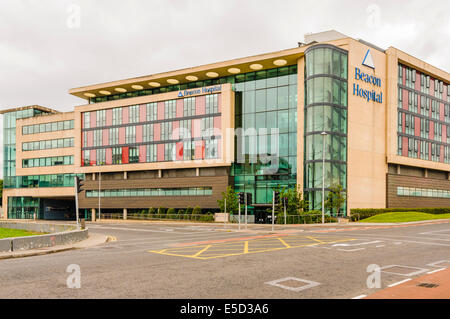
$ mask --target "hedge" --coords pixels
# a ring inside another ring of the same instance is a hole
[[[355,221],[364,219],[373,216],[384,213],[393,212],[419,212],[431,214],[445,214],[450,213],[450,207],[445,207],[437,208],[434,207],[430,208],[381,208],[377,209],[373,208],[365,209],[350,209],[350,217],[351,221]]]

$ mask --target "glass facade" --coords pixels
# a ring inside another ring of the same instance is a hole
[[[346,192],[347,170],[347,79],[347,52],[331,45],[317,45],[312,47],[305,52],[305,97],[304,168],[304,187],[305,199],[309,201],[312,209],[321,209],[322,203],[322,183],[325,187],[325,199],[331,186],[340,184]],[[325,144],[325,153],[322,152]],[[325,160],[325,164],[323,168],[323,160]],[[322,135],[323,131],[327,135]]]
[[[232,80],[236,94],[235,126],[237,130],[242,129],[242,135],[236,137],[235,162],[232,166],[232,174],[234,178],[235,191],[251,193],[255,204],[268,204],[272,202],[273,189],[279,187],[296,187],[297,180],[297,64],[284,67],[236,75]],[[263,155],[276,156],[276,160],[267,161]],[[272,129],[278,130],[278,133],[272,134]]]

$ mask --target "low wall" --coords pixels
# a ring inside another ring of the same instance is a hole
[[[37,223],[5,222],[0,221],[0,228],[4,228],[19,229],[37,232],[49,233],[50,234],[30,236],[0,239],[0,252],[7,252],[47,247],[68,244],[81,241],[88,238],[88,229],[80,230],[75,226],[71,225],[64,225]]]

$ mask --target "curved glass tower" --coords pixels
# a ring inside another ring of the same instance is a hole
[[[325,193],[325,199],[331,185],[341,185],[346,192],[347,185],[347,82],[347,52],[335,46],[324,44],[320,44],[305,50],[305,97],[304,170],[304,189],[305,199],[309,201],[312,209],[321,209],[322,201],[322,180],[323,159],[325,159],[324,177]],[[325,143],[325,153],[323,153],[323,143]],[[324,131],[327,135],[321,135]]]

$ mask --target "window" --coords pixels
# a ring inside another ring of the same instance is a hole
[[[195,101],[196,101],[195,97],[191,97],[189,98],[184,98],[183,101],[183,113],[184,117],[190,116],[194,116],[195,114]]]
[[[112,164],[121,164],[122,162],[122,148],[120,147],[116,147],[112,149]]]
[[[99,165],[105,165],[106,163],[106,150],[104,149],[97,149],[96,152],[96,164]]]
[[[96,111],[96,126],[99,127],[106,126],[106,110],[100,110]]]
[[[134,126],[127,126],[126,129],[126,143],[128,144],[132,144],[136,143],[136,127]]]
[[[167,119],[171,119],[176,117],[176,100],[170,100],[164,102],[164,118]]]
[[[139,122],[139,105],[128,106],[129,112],[129,123],[135,123]]]
[[[139,161],[139,148],[137,147],[130,147],[129,150],[129,163],[138,163]]]
[[[161,140],[165,141],[167,140],[171,140],[172,138],[172,131],[173,123],[171,122],[164,122],[166,123],[161,123]]]
[[[113,111],[113,125],[121,125],[122,123],[122,107],[118,107],[120,108],[114,108]]]
[[[102,146],[103,132],[103,130],[96,130],[93,132],[94,136],[94,145],[92,146]]]
[[[147,151],[146,158],[146,162],[156,162],[157,160],[157,145],[155,144],[151,144],[153,145],[147,145]]]
[[[216,139],[209,139],[205,140],[205,158],[208,159],[213,159],[218,158],[218,140]]]
[[[109,131],[109,145],[115,145],[119,144],[119,128],[110,128]]]
[[[146,106],[146,120],[149,121],[153,121],[157,120],[157,103],[155,102],[153,103],[148,103]]]
[[[84,114],[83,112],[84,118],[84,124],[83,128],[88,128],[92,127],[90,125],[90,112],[85,112]],[[42,130],[41,131],[42,133]]]
[[[164,160],[167,161],[175,161],[176,158],[175,153],[176,149],[175,147],[175,143],[165,143],[164,146]]]
[[[145,124],[147,125],[143,125],[143,142],[152,142],[154,138],[154,129],[153,124]]]
[[[218,113],[218,94],[213,94],[209,95],[206,95],[206,114],[217,113]]]

